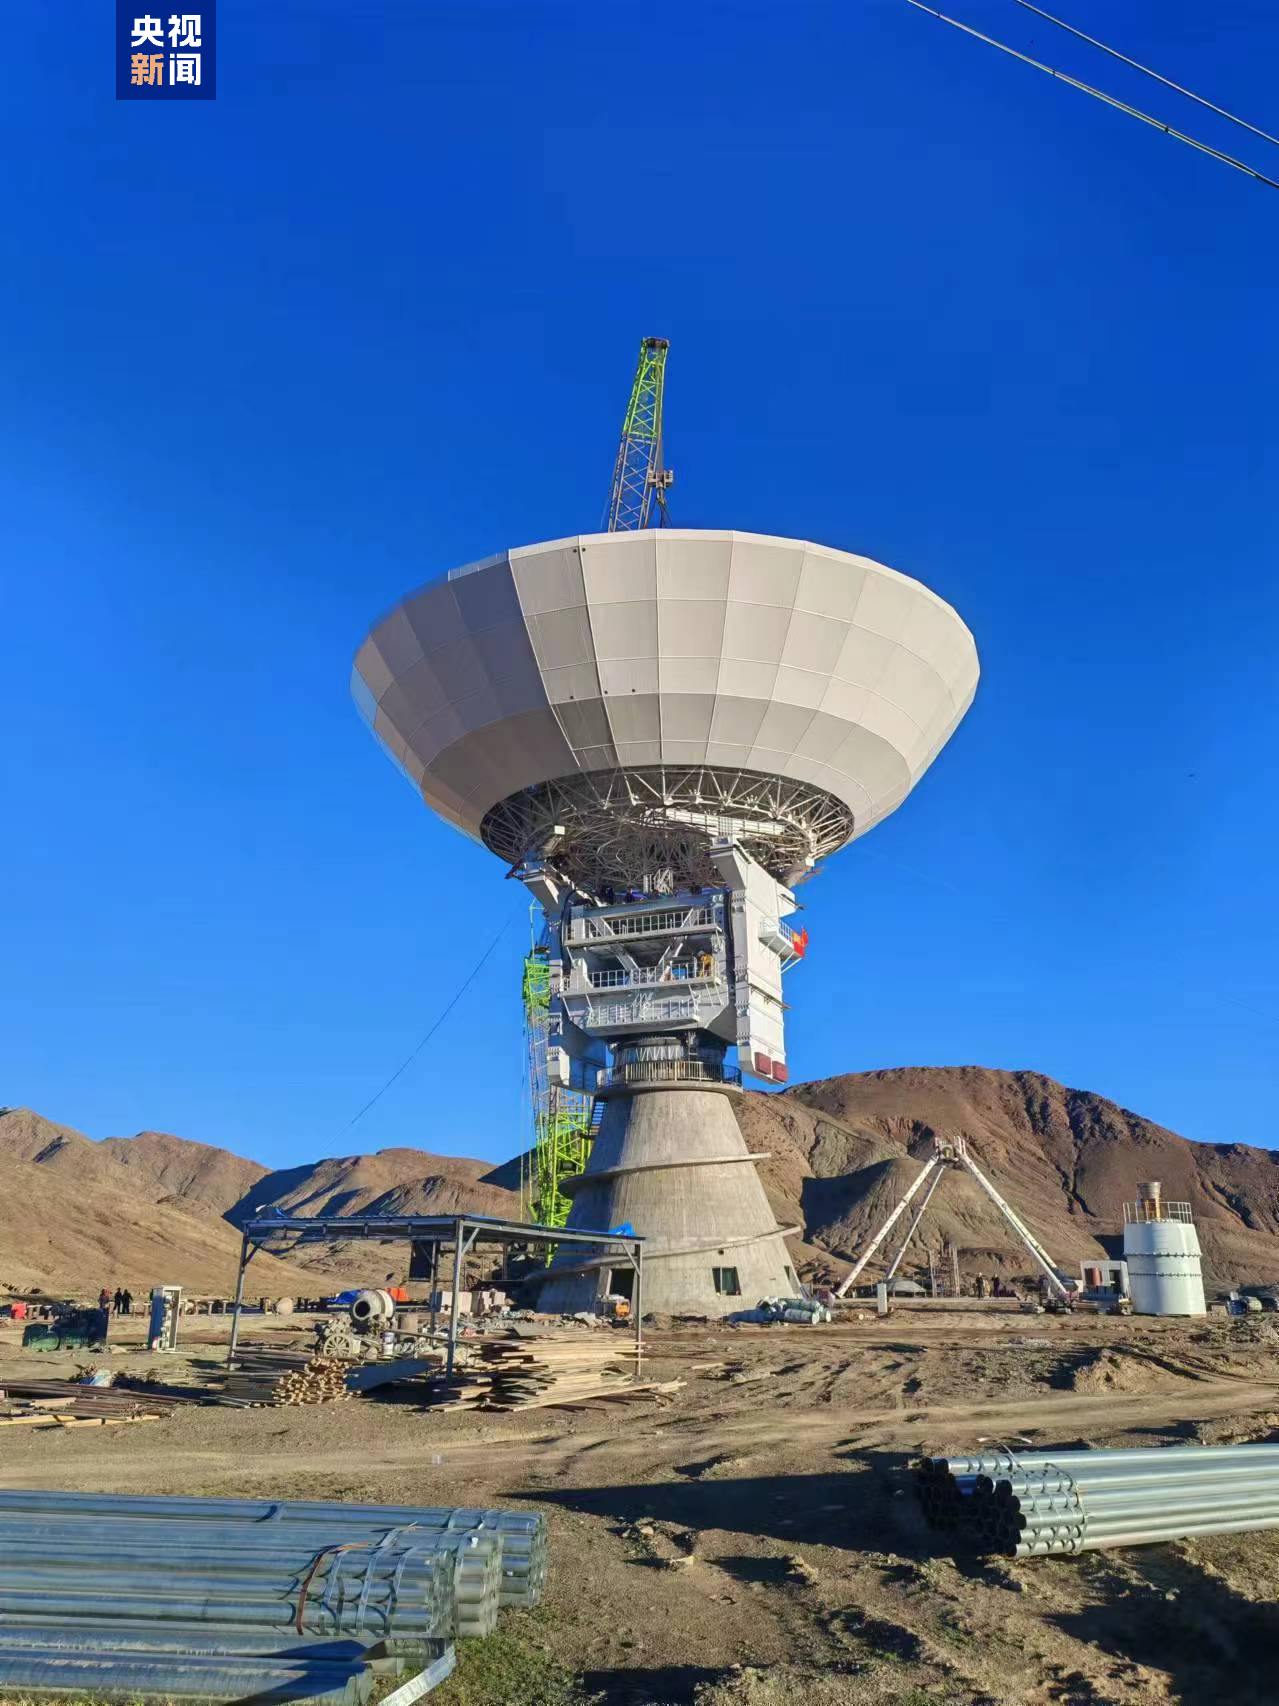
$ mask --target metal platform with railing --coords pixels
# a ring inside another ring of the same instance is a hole
[[[1188,1202],[1175,1202],[1154,1198],[1143,1198],[1124,1204],[1124,1224],[1141,1224],[1165,1221],[1175,1221],[1193,1225],[1192,1205]]]
[[[669,1084],[689,1084],[741,1086],[741,1072],[734,1067],[693,1060],[652,1060],[625,1064],[601,1070],[597,1083],[597,1092],[633,1087]]]
[[[588,974],[589,987],[593,989],[625,989],[713,979],[716,975],[714,960],[709,955],[697,960],[682,960],[652,967],[638,967],[633,970],[614,970],[593,971]],[[573,988],[575,980],[570,978],[569,989]]]
[[[701,1017],[698,1000],[694,991],[663,996],[644,990],[614,994],[611,1000],[587,1003],[586,1026],[606,1030],[616,1027],[643,1024],[667,1025],[674,1024],[696,1026]]]
[[[574,916],[570,918],[566,932],[567,940],[575,945],[694,931],[702,932],[719,927],[714,910],[709,904],[651,909],[637,909],[605,914],[593,913],[586,917]]]

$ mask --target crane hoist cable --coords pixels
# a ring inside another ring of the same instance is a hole
[[[1279,147],[1279,138],[1254,125],[1178,83],[1050,13],[1028,0],[1014,0],[1019,6],[1168,88],[1256,136]]]
[[[1036,59],[919,0],[904,0],[907,4],[968,35],[1142,122],[1269,187],[1279,189],[1279,182],[1240,160],[1111,95]]]

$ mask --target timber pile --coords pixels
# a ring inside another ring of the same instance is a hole
[[[582,1335],[519,1337],[467,1344],[473,1360],[455,1372],[453,1380],[441,1379],[431,1384],[429,1401],[433,1406],[506,1411],[567,1404],[598,1397],[622,1396],[636,1390],[633,1371],[634,1346],[628,1341],[623,1346],[613,1334],[589,1338]]]
[[[318,1354],[272,1350],[244,1353],[238,1360],[238,1366],[228,1375],[223,1393],[223,1402],[245,1406],[267,1405],[294,1406],[348,1401],[355,1396],[346,1383],[351,1366],[348,1362]]]
[[[121,1425],[126,1423],[158,1421],[176,1405],[189,1401],[186,1397],[159,1393],[144,1393],[117,1388],[86,1385],[75,1381],[51,1379],[37,1380],[6,1379],[0,1391],[0,1425],[42,1428]]]

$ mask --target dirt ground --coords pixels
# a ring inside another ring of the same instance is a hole
[[[845,1706],[1003,1703],[1093,1706],[1272,1698],[1279,1647],[1279,1531],[1016,1564],[947,1557],[916,1514],[905,1469],[914,1455],[1018,1438],[1051,1447],[1279,1438],[1279,1326],[1266,1317],[1193,1323],[1023,1316],[1005,1304],[900,1306],[883,1322],[872,1315],[819,1328],[678,1325],[649,1333],[649,1377],[685,1381],[675,1398],[510,1414],[426,1413],[412,1399],[374,1399],[307,1409],[186,1408],[159,1424],[101,1430],[0,1432],[0,1483],[86,1490],[321,1497],[542,1508],[551,1522],[553,1571],[544,1610],[522,1621],[521,1634],[574,1676],[582,1695],[615,1706]],[[184,1355],[163,1360],[168,1380],[209,1379],[224,1351],[224,1323],[188,1323]],[[14,1328],[0,1332],[0,1373],[71,1373],[74,1359],[22,1354]],[[134,1373],[161,1361],[121,1345],[110,1360]],[[534,1706],[533,1695],[511,1693],[491,1706]]]

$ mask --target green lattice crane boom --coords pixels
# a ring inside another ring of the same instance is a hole
[[[657,502],[663,523],[666,518],[666,492],[673,483],[673,473],[662,466],[662,423],[665,370],[669,344],[665,338],[646,338],[642,341],[634,380],[624,419],[604,523],[604,531],[636,530],[649,526],[653,503]]]

